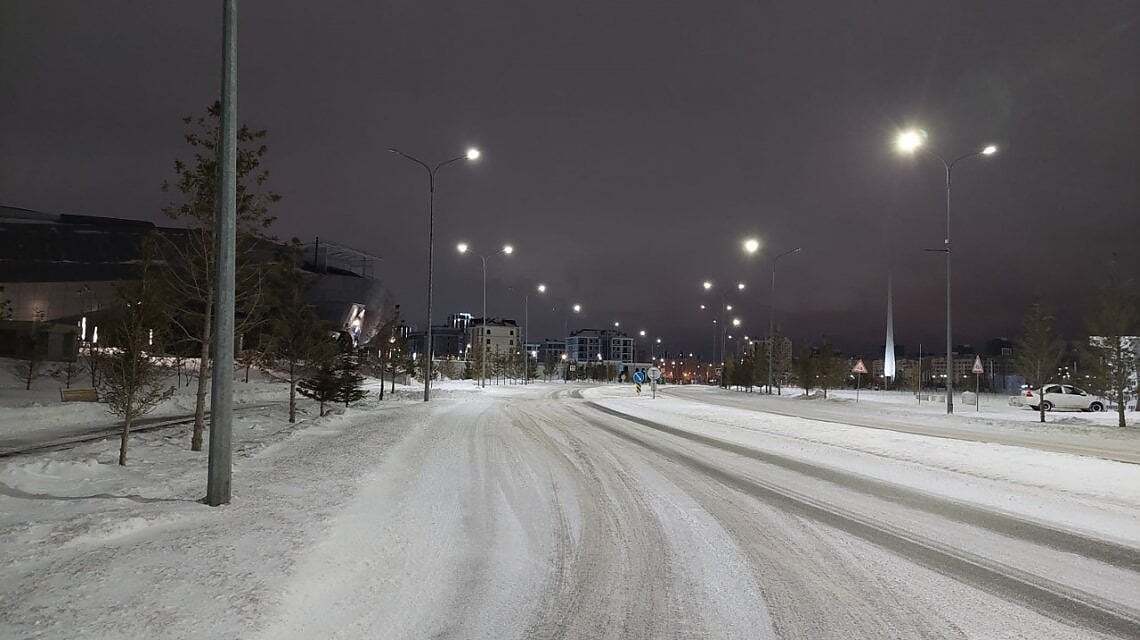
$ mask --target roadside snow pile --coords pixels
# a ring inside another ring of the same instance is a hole
[[[120,480],[125,475],[117,465],[101,464],[96,458],[87,458],[79,460],[61,460],[26,458],[9,463],[0,468],[0,483],[19,491],[31,494],[84,495],[100,491],[108,485]]]

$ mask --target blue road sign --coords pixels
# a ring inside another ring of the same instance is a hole
[[[641,384],[646,381],[646,375],[643,371],[639,370],[634,373],[633,378],[636,383]]]

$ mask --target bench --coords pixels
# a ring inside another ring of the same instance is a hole
[[[99,399],[97,390],[92,388],[78,388],[76,389],[60,389],[61,402],[98,402]]]

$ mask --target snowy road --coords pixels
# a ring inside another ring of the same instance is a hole
[[[454,398],[349,416],[323,430],[309,430],[238,465],[239,496],[228,509],[211,510],[192,504],[130,504],[146,522],[118,537],[29,551],[30,558],[6,566],[0,591],[0,636],[7,627],[13,637],[491,638],[1140,638],[1140,508],[1131,496],[1098,495],[946,468],[771,435],[745,443],[716,435],[730,428],[696,419],[707,405],[677,398],[656,404],[617,388],[591,390],[553,385],[495,395]],[[1068,456],[1030,451],[1048,465]],[[1130,474],[1135,465],[1095,461]],[[974,445],[925,437],[943,446]]]

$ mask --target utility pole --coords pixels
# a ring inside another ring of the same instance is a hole
[[[232,404],[235,296],[237,140],[237,0],[223,0],[223,52],[221,104],[221,137],[218,154],[219,176],[217,212],[215,223],[215,245],[216,263],[212,341],[212,351],[215,364],[211,380],[211,414],[206,505],[217,506],[229,503],[231,498],[231,476]]]

